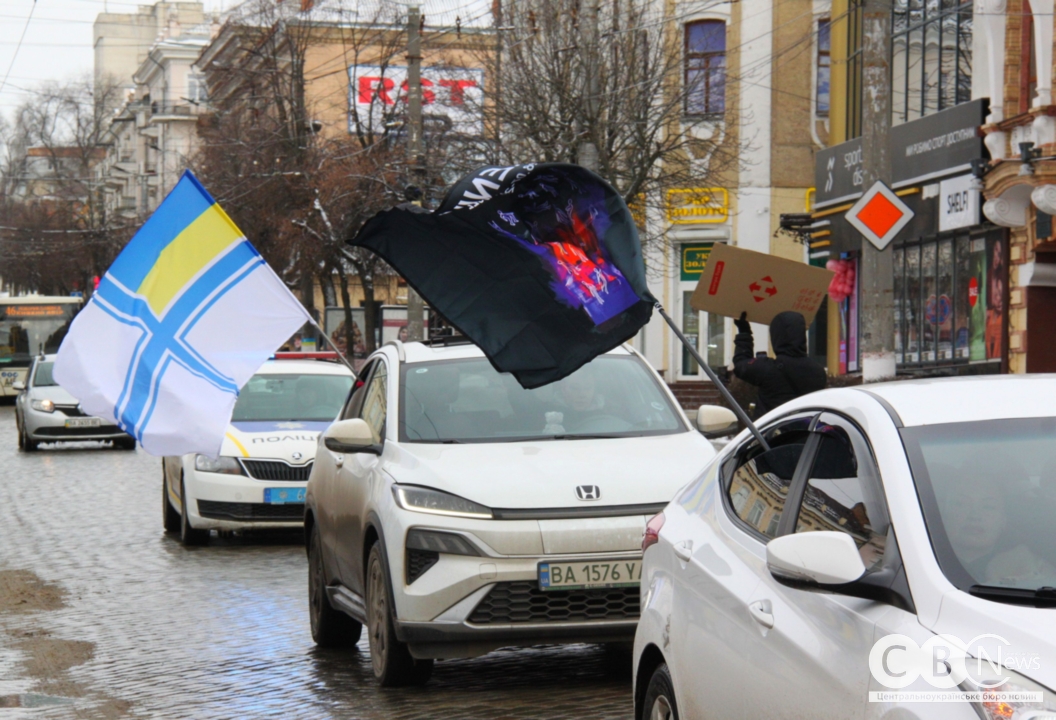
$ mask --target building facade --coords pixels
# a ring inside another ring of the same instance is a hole
[[[719,139],[724,153],[739,159],[716,173],[707,156],[691,158],[691,168],[707,181],[695,186],[668,189],[659,204],[664,210],[649,215],[651,236],[662,235],[666,241],[654,244],[646,257],[653,292],[707,362],[722,375],[733,362],[733,318],[698,312],[688,304],[714,243],[725,243],[802,262],[811,261],[806,246],[790,235],[778,232],[782,213],[804,213],[813,178],[813,153],[827,144],[829,133],[829,6],[827,0],[744,0],[730,3],[668,2],[665,7],[676,49],[681,53],[683,72],[679,80],[685,91],[683,123],[694,122],[693,135],[705,141]],[[716,392],[690,354],[658,316],[653,319],[635,342],[688,408],[717,396]],[[756,351],[769,350],[767,326],[754,326]],[[824,322],[821,343],[811,343],[824,362]]]

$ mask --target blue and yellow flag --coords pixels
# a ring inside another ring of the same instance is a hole
[[[136,437],[147,451],[158,456],[195,452],[217,456],[239,389],[278,347],[310,318],[305,310],[193,174],[188,170],[111,266],[91,299],[74,321],[59,351],[54,370],[56,380],[80,401],[86,413],[114,419],[120,427]]]

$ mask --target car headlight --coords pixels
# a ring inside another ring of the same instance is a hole
[[[1047,688],[1011,670],[991,666],[984,661],[982,672],[973,672],[971,677],[959,686],[962,691],[984,692],[983,701],[971,703],[981,720],[1056,720],[1056,695]],[[1013,693],[1021,696],[988,700],[986,694]],[[1042,696],[1042,702],[1029,701],[1024,695],[1029,693]],[[967,662],[974,665],[973,659],[969,658]]]
[[[213,458],[198,453],[195,458],[195,469],[199,471],[205,472],[236,475],[243,475],[245,474],[241,465],[236,458],[223,456],[217,458]]]
[[[31,400],[31,407],[35,410],[47,413],[52,413],[56,409],[53,401],[49,399],[44,399],[42,400]]]
[[[396,502],[402,509],[418,512],[439,515],[485,519],[490,519],[494,516],[489,508],[460,497],[447,493],[423,487],[402,485],[393,485],[393,492]]]

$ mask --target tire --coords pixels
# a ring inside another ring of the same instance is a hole
[[[348,648],[357,644],[362,634],[362,624],[331,606],[326,590],[326,583],[320,533],[317,526],[313,526],[310,540],[308,561],[309,565],[308,580],[310,624],[313,641],[322,648]]]
[[[181,531],[181,516],[172,505],[168,496],[168,486],[165,474],[164,463],[163,466],[162,492],[163,512],[163,526],[166,533],[173,534]]]
[[[21,425],[18,421],[18,417],[16,413],[16,430],[18,437],[18,450],[25,450],[24,442],[24,438]]]
[[[25,452],[34,452],[38,450],[39,442],[30,438],[27,430],[23,427],[21,434],[20,448]]]
[[[186,495],[185,486],[182,473],[181,472],[180,489],[181,504],[180,523],[180,539],[182,544],[187,547],[204,545],[208,543],[210,534],[209,530],[195,529],[190,525],[186,508]]]
[[[432,674],[433,659],[417,660],[412,657],[406,645],[396,638],[391,610],[389,573],[384,559],[382,546],[379,541],[371,548],[367,565],[366,579],[368,631],[372,664],[375,676],[382,687],[414,686],[424,684]]]
[[[128,438],[121,438],[113,440],[113,444],[116,449],[125,450],[136,450],[136,440],[130,437]]]
[[[671,678],[667,664],[661,664],[654,672],[649,683],[642,708],[642,717],[638,720],[678,720],[679,715]]]

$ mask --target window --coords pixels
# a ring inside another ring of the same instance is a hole
[[[332,422],[340,413],[342,400],[347,394],[353,380],[346,375],[300,374],[282,373],[263,373],[252,376],[240,391],[232,413],[232,422],[269,421]]]
[[[387,373],[386,366],[383,361],[379,361],[375,371],[366,388],[361,416],[370,427],[373,434],[375,443],[380,443],[384,436],[387,405]]]
[[[187,100],[193,103],[205,103],[208,99],[208,91],[206,82],[204,76],[196,74],[190,74],[188,77],[187,96]]]
[[[1000,361],[1004,355],[1007,271],[1004,253],[1004,242],[999,233],[974,235],[965,232],[953,236],[919,238],[895,248],[893,252],[895,308],[895,362],[905,365],[950,364],[961,362]]]
[[[973,15],[971,2],[963,0],[944,0],[940,3],[932,0],[894,0],[892,34],[892,110],[894,124],[910,121],[971,100]]]
[[[819,443],[796,519],[795,532],[836,531],[849,533],[855,541],[867,570],[878,567],[883,558],[887,532],[887,515],[872,468],[870,455],[860,434],[848,425],[828,425],[824,416],[818,424]]]
[[[685,24],[684,82],[685,86],[685,111],[687,115],[722,115],[725,111],[726,28],[725,22],[717,20],[705,20]]]
[[[817,42],[816,102],[816,116],[821,117],[828,117],[830,108],[831,33],[830,20],[826,18],[818,21]]]
[[[373,361],[362,368],[355,381],[350,394],[341,415],[342,420],[359,417],[360,412],[366,392],[366,385],[372,371],[379,361]]]
[[[846,78],[847,101],[845,110],[846,136],[849,139],[860,137],[862,133],[863,54],[863,0],[849,0],[847,13]]]
[[[732,472],[726,491],[731,506],[736,517],[756,532],[768,538],[776,537],[781,516],[795,470],[804,449],[811,417],[807,416],[787,421],[767,430],[765,434],[770,450],[764,452],[757,441],[748,442],[736,455],[736,469]]]
[[[1029,2],[1023,2],[1023,16],[1021,30],[1021,52],[1019,72],[1019,113],[1025,113],[1030,109],[1037,89],[1037,62],[1034,38],[1034,20],[1032,10]]]

